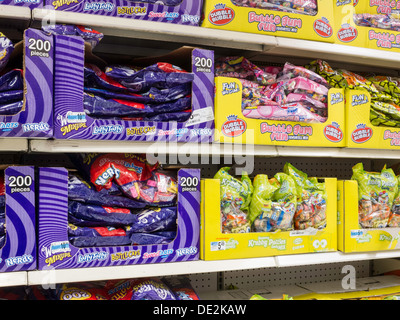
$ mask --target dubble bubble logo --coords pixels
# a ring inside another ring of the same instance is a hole
[[[318,35],[322,37],[327,38],[331,37],[333,34],[333,29],[329,23],[329,21],[327,18],[323,17],[322,18],[315,21],[313,26],[314,30]]]
[[[343,137],[343,132],[341,129],[339,124],[335,122],[331,122],[333,123],[328,125],[324,128],[324,136],[330,141],[336,143],[342,141]]]
[[[363,143],[367,141],[371,138],[373,134],[373,130],[370,128],[365,125],[367,124],[359,124],[355,127],[357,128],[352,132],[351,137],[352,141],[356,143]]]
[[[341,28],[338,32],[337,35],[338,39],[342,42],[348,43],[353,41],[357,38],[358,34],[358,32],[356,28],[348,24],[343,24]]]
[[[247,126],[245,121],[239,118],[235,115],[231,115],[227,117],[228,120],[223,124],[221,130],[224,135],[228,137],[237,137],[243,134],[246,130]]]
[[[220,4],[216,4],[214,9],[210,12],[208,16],[208,20],[214,25],[220,26],[225,25],[229,23],[234,19],[235,15],[235,11],[231,8],[228,7],[224,4],[218,3]]]

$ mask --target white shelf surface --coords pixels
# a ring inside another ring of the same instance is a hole
[[[400,58],[399,52],[354,47],[345,45],[273,36],[192,26],[183,26],[178,24],[147,21],[112,17],[70,12],[65,12],[43,9],[34,9],[32,13],[32,20],[37,24],[47,18],[58,23],[81,24],[94,28],[107,36],[110,36],[139,39],[158,40],[172,42],[181,42],[194,45],[204,45],[224,48],[241,49],[246,51],[263,52],[270,55],[309,58],[318,58],[370,66],[378,66],[384,68],[398,68],[398,62]]]
[[[0,138],[0,152],[27,152],[29,147],[28,142],[28,140],[23,138]]]
[[[31,19],[31,12],[30,8],[26,7],[21,7],[9,5],[1,5],[0,3],[0,23],[3,27],[4,25],[11,26],[15,25],[19,26],[23,26],[27,27],[30,23]]]
[[[117,152],[136,153],[181,155],[218,156],[231,156],[235,155],[250,156],[283,157],[315,157],[338,158],[390,159],[400,159],[400,150],[365,149],[316,147],[300,147],[249,145],[212,143],[212,144],[164,142],[117,141],[79,140],[33,140],[29,140],[30,146],[30,151],[38,153],[64,153],[87,152],[101,152],[108,153]]]
[[[25,271],[19,271],[21,272],[16,272],[0,273],[0,287],[23,286],[27,285],[27,272]]]
[[[48,285],[54,283],[88,282],[93,281],[132,278],[153,277],[175,275],[207,273],[229,271],[233,271],[263,268],[274,268],[346,262],[366,260],[387,259],[400,257],[400,251],[394,251],[345,254],[338,252],[317,253],[270,257],[228,260],[212,261],[205,261],[201,260],[175,263],[151,264],[94,268],[66,269],[56,270],[52,269],[40,271],[29,271],[27,274],[27,285]]]

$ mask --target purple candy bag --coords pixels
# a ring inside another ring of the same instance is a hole
[[[121,226],[130,225],[136,222],[137,220],[136,216],[129,209],[125,208],[117,208],[105,207],[87,204],[83,204],[75,201],[69,201],[68,208],[69,215],[71,215],[78,219],[90,221],[95,222],[100,222],[104,225],[117,227]]]
[[[11,54],[14,49],[14,46],[10,39],[8,39],[1,31],[0,34],[0,71],[2,71],[4,69],[8,62]]]
[[[87,27],[73,25],[63,24],[54,24],[42,26],[42,30],[47,33],[55,35],[61,35],[80,36],[87,42],[91,45],[92,49],[101,41],[104,35],[97,31]]]
[[[105,74],[122,85],[136,92],[141,92],[149,90],[152,86],[161,89],[165,89],[174,87],[178,85],[187,84],[193,82],[194,78],[194,73],[189,73],[176,66],[166,63],[158,63],[141,69],[133,67],[123,66],[111,66],[107,68]]]
[[[23,78],[22,73],[24,72],[20,69],[15,69],[8,72],[0,77],[0,92],[12,90],[23,90],[24,85],[23,84]]]
[[[130,240],[133,245],[146,245],[163,244],[167,244],[171,242],[176,236],[176,231],[161,231],[163,232],[145,233],[132,233],[130,236]]]
[[[13,102],[2,105],[0,105],[0,115],[13,115],[21,111],[23,107],[23,101],[16,101],[18,102]]]
[[[163,103],[176,100],[187,96],[191,94],[191,84],[182,84],[184,85],[179,85],[172,88],[164,89],[160,89],[153,87],[148,91],[144,93],[140,94],[128,93],[119,93],[97,88],[85,87],[84,90],[85,92],[90,93],[101,96],[106,99],[117,99],[124,100],[133,101],[146,104],[153,103]]]
[[[177,219],[177,206],[173,207],[168,207],[149,209],[145,209],[135,215],[137,221],[130,225],[129,232],[141,233],[145,232],[168,231],[176,231],[177,225],[176,221]]]

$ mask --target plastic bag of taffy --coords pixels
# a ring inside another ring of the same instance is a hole
[[[309,178],[307,174],[299,170],[289,163],[286,163],[284,167],[284,172],[293,178],[296,184],[297,204],[296,212],[293,219],[294,221],[294,229],[298,230],[302,230],[310,228],[321,229],[326,227],[327,194],[324,182],[319,182],[316,177]]]
[[[395,198],[398,192],[398,181],[394,172],[393,169],[384,167],[380,172],[373,172],[365,171],[362,163],[358,163],[352,168],[353,172],[352,179],[358,181],[358,199],[359,203],[358,207],[359,213],[359,223],[362,228],[382,228],[387,227],[391,213],[392,206]]]
[[[214,179],[220,179],[220,189],[221,197],[220,195],[221,211],[221,225],[222,233],[245,233],[250,232],[250,222],[248,219],[247,215],[253,191],[253,186],[251,181],[246,172],[242,172],[242,176],[240,180],[229,174],[230,167],[223,167],[215,174]]]

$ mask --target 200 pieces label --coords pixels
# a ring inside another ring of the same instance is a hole
[[[184,318],[186,317],[190,319],[192,316],[203,315],[225,316],[244,315],[246,314],[246,304],[201,304],[185,306],[179,306],[165,305],[161,304],[160,306],[155,306],[153,311],[153,315],[171,315],[177,317]]]
[[[28,175],[24,176],[9,176],[8,179],[8,185],[10,188],[11,195],[13,193],[19,193],[30,192],[33,181],[32,177]]]

